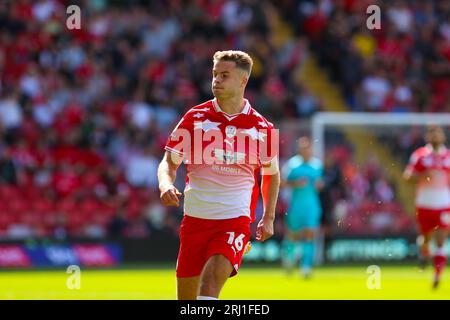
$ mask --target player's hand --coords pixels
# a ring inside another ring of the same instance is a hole
[[[261,242],[266,240],[273,236],[274,232],[273,224],[274,220],[271,218],[267,218],[263,217],[259,222],[257,226],[256,235],[256,240]]]
[[[178,207],[179,205],[179,198],[182,194],[182,193],[178,191],[176,187],[172,185],[168,185],[160,188],[161,191],[160,196],[161,201],[163,205],[168,206],[174,206]]]
[[[251,242],[250,241],[248,242],[247,243],[244,249],[244,255],[248,254],[251,250],[252,248]]]

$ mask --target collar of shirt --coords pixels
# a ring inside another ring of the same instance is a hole
[[[436,152],[434,150],[431,144],[427,144],[426,147],[429,151],[433,153],[434,152],[439,155],[444,155],[447,150],[446,146],[445,145],[441,145]]]
[[[216,98],[215,97],[212,101],[215,111],[218,112],[222,113],[228,120],[232,120],[233,119],[241,114],[249,114],[250,110],[250,104],[248,100],[244,98],[245,104],[241,112],[233,114],[230,115],[222,110],[219,105]]]

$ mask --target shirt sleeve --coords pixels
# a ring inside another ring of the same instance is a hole
[[[193,124],[192,117],[187,112],[178,123],[168,138],[165,145],[164,149],[169,152],[177,155],[183,158],[187,158],[189,156],[192,145],[192,141],[191,141],[193,130]]]
[[[408,164],[406,168],[406,171],[412,174],[417,174],[423,172],[425,168],[420,160],[420,157],[418,153],[416,152],[414,152],[411,156],[409,160]]]
[[[261,152],[261,147],[260,149],[260,153],[261,173],[263,175],[271,175],[275,174],[279,172],[279,140],[278,131],[271,122],[265,121],[267,125],[267,130],[262,130],[260,129],[262,133],[267,132],[265,138],[263,142],[264,144],[265,152]]]

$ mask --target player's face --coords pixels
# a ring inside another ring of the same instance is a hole
[[[247,82],[247,78],[244,71],[237,68],[235,62],[229,61],[219,61],[214,64],[213,70],[212,87],[212,91],[215,97],[219,99],[225,99],[234,97],[237,95],[241,94],[244,89]]]
[[[312,157],[312,149],[311,145],[309,141],[305,139],[306,140],[303,140],[299,141],[298,148],[299,146],[299,153],[303,158],[307,158],[308,159]]]
[[[445,141],[446,137],[444,132],[442,128],[438,126],[431,126],[427,128],[426,138],[427,142],[431,144],[438,145],[443,144]]]

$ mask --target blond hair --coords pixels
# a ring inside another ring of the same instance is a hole
[[[253,63],[253,61],[249,54],[246,53],[242,51],[231,50],[227,50],[225,51],[218,51],[214,54],[213,59],[214,64],[220,61],[230,61],[235,62],[237,68],[238,68],[245,71],[250,75],[252,69]]]

